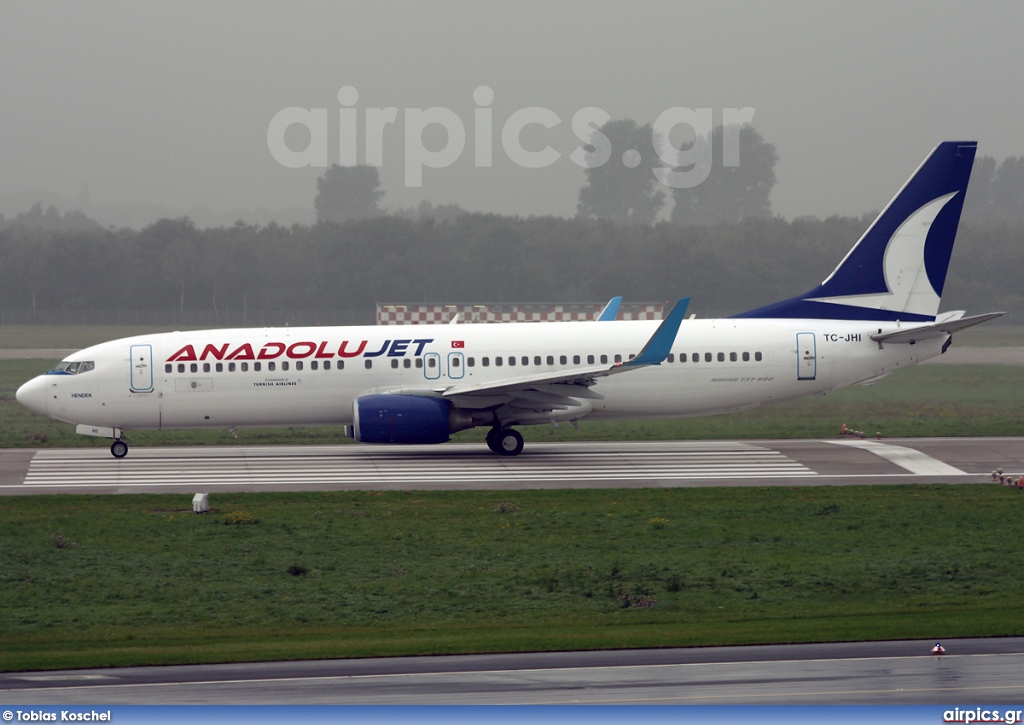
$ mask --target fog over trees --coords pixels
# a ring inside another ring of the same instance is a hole
[[[380,212],[381,189],[371,167],[331,167],[318,185],[317,211],[321,221],[312,225],[244,224],[200,229],[189,218],[163,219],[140,230],[103,227],[81,212],[37,207],[0,222],[0,323],[79,322],[143,322],[220,325],[373,323],[374,302],[598,302],[620,294],[633,301],[666,301],[691,295],[691,310],[702,317],[731,315],[806,291],[827,277],[875,216],[784,219],[772,216],[768,192],[774,179],[775,148],[752,129],[740,135],[741,167],[712,173],[704,188],[676,194],[672,221],[652,221],[665,195],[651,185],[635,183],[619,164],[603,174],[588,174],[580,193],[579,217],[516,217],[466,212],[456,205],[429,204],[388,214]],[[1024,309],[1019,270],[1024,269],[1024,158],[977,158],[943,298],[943,308],[979,312]],[[634,133],[650,135],[650,129],[621,121],[605,125],[613,152]]]

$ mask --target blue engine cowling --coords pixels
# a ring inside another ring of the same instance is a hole
[[[353,403],[354,417],[353,436],[357,441],[367,443],[430,444],[447,442],[453,429],[451,405],[446,399],[399,394],[380,394],[361,397]]]

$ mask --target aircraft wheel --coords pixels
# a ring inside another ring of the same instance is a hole
[[[487,434],[485,440],[488,447],[493,453],[499,453],[499,438],[501,431],[499,428],[492,428]]]
[[[118,440],[110,446],[111,453],[115,458],[120,459],[125,457],[128,452],[128,445],[124,441]]]
[[[511,429],[503,429],[496,438],[498,443],[498,454],[505,456],[516,456],[523,450],[524,442],[522,435],[518,431]]]

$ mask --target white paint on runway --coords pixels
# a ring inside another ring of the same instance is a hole
[[[126,459],[114,460],[106,450],[89,449],[41,450],[32,459],[23,485],[34,487],[156,487],[179,486],[197,490],[235,485],[334,484],[344,487],[396,484],[442,485],[486,481],[508,484],[527,484],[541,482],[595,482],[615,480],[652,481],[707,479],[774,478],[817,475],[814,471],[777,451],[743,442],[680,442],[669,444],[616,444],[614,452],[601,443],[551,453],[551,449],[536,445],[534,454],[510,458],[421,446],[387,447],[327,446],[308,447],[168,448],[133,449]]]
[[[840,439],[824,441],[835,444],[859,448],[870,452],[897,465],[915,475],[968,475],[963,471],[914,449],[862,439]]]

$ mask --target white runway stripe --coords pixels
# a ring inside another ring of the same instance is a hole
[[[826,442],[834,444],[860,448],[868,451],[914,474],[923,475],[967,475],[965,472],[916,450],[901,446],[879,443],[874,441],[858,439],[826,440]]]
[[[112,459],[107,451],[94,449],[40,451],[32,460],[25,481],[26,486],[94,487],[99,486],[175,486],[207,488],[242,485],[323,484],[357,487],[361,484],[407,484],[412,481],[430,487],[481,481],[504,483],[548,481],[679,480],[703,478],[727,479],[748,477],[767,478],[816,475],[812,470],[775,451],[743,443],[701,442],[654,447],[640,443],[611,453],[596,443],[592,451],[565,452],[534,445],[532,454],[507,459],[478,451],[475,447],[391,447],[321,446],[305,448],[282,447],[133,449],[125,460]]]

